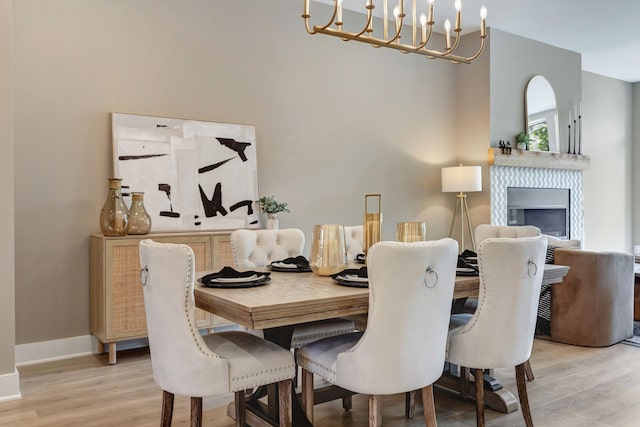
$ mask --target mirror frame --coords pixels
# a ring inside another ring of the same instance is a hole
[[[531,133],[531,127],[529,117],[529,102],[531,97],[528,90],[535,84],[546,84],[553,98],[554,107],[543,111],[550,111],[555,110],[555,114],[547,116],[552,120],[546,120],[549,146],[549,150],[542,150],[531,148],[528,149],[532,151],[549,152],[559,152],[559,120],[557,100],[554,90],[549,81],[543,76],[538,74],[531,77],[525,86],[524,101],[524,121],[525,127],[524,131],[527,135]]]

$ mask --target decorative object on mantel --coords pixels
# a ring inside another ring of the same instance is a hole
[[[322,276],[328,276],[339,272],[348,267],[347,258],[344,229],[343,225],[337,224],[314,225],[309,264],[313,272]]]
[[[129,215],[129,224],[127,233],[131,235],[145,235],[149,233],[152,225],[151,218],[145,208],[143,200],[144,192],[132,192],[132,200]]]
[[[417,5],[418,0],[412,0],[412,44],[401,43],[401,33],[406,15],[405,10],[405,0],[398,0],[398,4],[393,8],[393,15],[395,19],[395,29],[389,37],[388,23],[389,19],[388,6],[388,0],[383,0],[382,38],[375,36],[373,13],[375,8],[373,0],[366,0],[365,6],[367,18],[365,25],[358,32],[351,32],[343,30],[343,19],[342,0],[334,0],[332,16],[326,24],[321,26],[314,25],[312,29],[309,24],[310,12],[310,0],[304,0],[304,12],[302,16],[308,33],[313,34],[320,33],[337,37],[345,41],[353,40],[370,44],[375,47],[386,47],[398,50],[404,53],[415,53],[425,56],[430,59],[438,58],[448,60],[453,63],[464,63],[469,64],[481,54],[485,46],[487,9],[484,5],[480,9],[480,48],[474,55],[467,57],[452,54],[458,46],[461,39],[461,16],[462,0],[454,0],[454,6],[456,11],[455,26],[453,30],[456,34],[452,45],[451,40],[451,23],[449,19],[444,20],[445,40],[445,49],[441,51],[426,48],[433,31],[434,19],[434,0],[428,0],[428,15],[422,12],[418,18]],[[422,29],[417,28],[418,19]],[[419,41],[417,35],[419,31],[421,36]],[[331,24],[335,24],[335,28],[330,28]]]
[[[563,169],[576,170],[588,170],[590,167],[590,156],[584,155],[572,154],[553,152],[527,151],[517,151],[510,155],[503,155],[498,148],[493,147],[488,149],[488,165],[539,168]]]
[[[382,221],[381,204],[381,194],[367,194],[365,197],[365,209],[363,221],[363,252],[366,254],[371,246],[381,240],[381,225]],[[377,198],[378,202],[377,211],[371,213],[368,208],[368,198]]]
[[[442,192],[458,192],[456,205],[450,226],[449,237],[453,237],[454,224],[459,209],[460,211],[461,239],[459,248],[460,252],[465,251],[464,236],[465,219],[471,239],[473,251],[476,251],[475,238],[468,210],[467,199],[465,192],[475,192],[482,191],[482,175],[481,166],[464,166],[460,165],[456,167],[448,167],[442,168],[441,174],[442,178]]]
[[[121,178],[109,178],[109,193],[100,214],[100,225],[102,233],[106,236],[123,236],[127,234],[129,218],[129,212],[126,205],[122,199],[121,188]]]
[[[279,222],[278,213],[285,212],[289,213],[290,211],[287,207],[287,203],[283,202],[279,202],[275,200],[275,196],[274,195],[270,196],[266,196],[262,197],[257,201],[260,203],[261,210],[267,215],[266,229],[272,229],[279,230]]]
[[[517,145],[516,148],[522,150],[529,150],[530,140],[530,135],[524,132],[519,132],[515,137]]]
[[[500,149],[502,155],[511,155],[512,151],[510,141],[504,141],[500,140],[498,145]]]
[[[534,75],[527,83],[525,91],[525,127],[524,132],[528,134],[529,138],[529,143],[528,150],[532,151],[559,152],[559,141],[560,137],[558,119],[558,111],[555,93],[553,88],[548,80],[543,75]]]
[[[582,125],[581,121],[582,117],[582,107],[581,102],[576,106],[574,106],[573,125],[573,154],[571,151],[571,141],[572,129],[571,125],[572,119],[572,112],[570,108],[569,110],[568,117],[569,121],[568,130],[568,149],[567,154],[581,155],[581,147]],[[577,147],[577,153],[576,150],[576,145]]]

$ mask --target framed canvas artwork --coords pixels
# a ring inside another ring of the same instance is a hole
[[[152,232],[169,231],[187,231],[247,228],[261,228],[258,201],[256,146],[254,126],[115,113],[112,113],[113,150],[114,154],[114,176],[122,179],[123,192],[144,192],[144,204],[152,220]]]

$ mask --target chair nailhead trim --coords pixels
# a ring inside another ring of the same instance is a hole
[[[335,376],[337,375],[336,371],[331,368],[318,363],[314,360],[312,360],[304,356],[299,355],[298,357],[302,360],[306,361],[310,366],[315,366],[331,373]],[[331,382],[334,380],[332,379],[327,377],[321,373],[319,372],[314,372],[309,369],[303,368],[310,372],[314,373],[314,375],[318,375],[319,376],[325,380]]]
[[[188,321],[190,331],[197,347],[204,356],[216,359],[220,359],[227,360],[214,353],[208,348],[203,348],[202,343],[203,341],[195,324],[195,311],[194,302],[192,297],[193,293],[193,279],[192,274],[193,258],[191,253],[187,249],[183,247],[183,249],[187,257],[187,270],[185,292],[184,310]]]

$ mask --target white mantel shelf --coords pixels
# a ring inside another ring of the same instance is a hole
[[[530,151],[513,149],[510,155],[501,153],[499,148],[489,148],[488,153],[488,165],[521,167],[540,168],[566,169],[575,170],[588,170],[590,167],[590,156],[583,155],[549,152]]]

